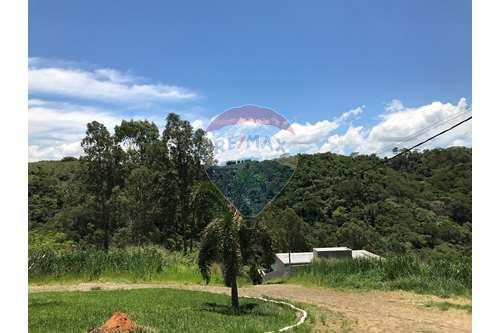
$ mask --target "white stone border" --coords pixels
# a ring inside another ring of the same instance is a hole
[[[271,299],[267,299],[263,297],[250,297],[242,296],[245,298],[251,298],[261,300],[266,302],[270,302],[278,304],[282,304],[290,307],[298,312],[302,313],[301,314],[299,321],[293,325],[287,326],[282,328],[277,331],[270,331],[264,333],[283,332],[284,332],[300,325],[304,323],[307,317],[307,312],[304,310],[297,307],[292,304],[282,301],[276,301]]]

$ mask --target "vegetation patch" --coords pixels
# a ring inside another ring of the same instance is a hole
[[[425,303],[425,307],[431,307],[440,309],[442,311],[446,311],[450,309],[454,309],[463,310],[467,311],[468,313],[472,313],[472,305],[470,304],[461,304],[451,303],[446,301],[442,302],[438,302],[432,301],[433,302],[429,302]]]
[[[144,281],[155,282],[167,282],[202,283],[202,278],[197,267],[197,252],[185,254],[177,252],[168,252],[160,247],[149,246],[145,247],[113,248],[108,251],[96,249],[74,249],[62,251],[44,250],[30,252],[29,261],[29,283],[41,283],[107,280],[112,281],[135,282]],[[213,267],[212,282],[216,284],[222,284],[222,278],[218,267]],[[242,279],[241,283],[249,283]]]
[[[464,258],[460,260],[429,258],[423,258],[416,255],[404,255],[400,256],[390,256],[383,260],[371,259],[359,259],[346,261],[316,260],[310,265],[296,268],[292,275],[288,278],[288,282],[334,288],[367,289],[399,289],[443,296],[457,295],[470,297],[472,285],[472,272],[470,259]]]
[[[29,295],[29,332],[87,332],[99,327],[114,313],[118,311],[125,313],[134,322],[159,332],[264,332],[277,330],[282,327],[290,325],[296,321],[296,312],[289,307],[247,298],[241,298],[240,315],[233,315],[228,296],[203,292],[177,290],[173,289],[142,289],[142,290],[82,292],[34,293]],[[306,326],[297,328],[294,332],[308,332],[310,327]]]

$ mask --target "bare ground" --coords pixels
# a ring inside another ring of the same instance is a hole
[[[439,332],[450,333],[471,332],[472,323],[471,314],[466,311],[458,309],[449,309],[445,311],[432,307],[425,307],[430,302],[446,302],[458,304],[470,304],[470,300],[462,298],[440,298],[435,296],[423,295],[400,291],[342,291],[331,289],[313,288],[287,284],[275,284],[244,287],[240,288],[240,296],[265,296],[286,299],[302,303],[310,304],[320,307],[315,320],[314,332],[385,332],[424,333]],[[29,285],[29,292],[106,290],[121,289],[160,288],[171,288],[204,291],[218,293],[229,293],[229,289],[220,286],[167,283],[169,284],[156,284],[98,283],[80,283],[80,284],[46,285]]]

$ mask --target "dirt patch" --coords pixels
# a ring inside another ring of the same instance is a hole
[[[334,331],[341,332],[443,332],[448,333],[471,332],[471,316],[467,311],[452,309],[444,312],[437,309],[421,307],[422,305],[431,300],[441,299],[439,297],[422,295],[399,291],[341,291],[319,288],[308,288],[292,285],[265,285],[258,288],[250,288],[244,291],[252,294],[257,293],[276,297],[286,298],[305,303],[311,303],[331,311],[335,316],[330,316],[326,321],[327,325],[334,322],[334,327],[342,326]],[[466,301],[460,298],[457,303]],[[453,299],[448,299],[448,302],[453,302]]]
[[[129,319],[128,315],[122,312],[115,312],[103,325],[90,331],[89,333],[125,333],[144,332],[151,331],[145,327],[137,324]]]
[[[471,332],[472,328],[471,314],[467,311],[452,307],[445,312],[437,308],[424,306],[430,302],[446,302],[458,304],[471,304],[470,299],[460,298],[451,298],[443,299],[437,296],[423,295],[400,291],[342,291],[333,289],[313,288],[287,284],[276,284],[244,287],[240,288],[240,295],[245,296],[267,296],[273,298],[278,298],[315,305],[327,311],[323,317],[316,318],[315,331],[344,332],[403,332],[407,333],[428,332],[460,333]],[[228,294],[230,290],[221,286],[182,284],[132,284],[110,283],[88,283],[73,285],[57,285],[29,286],[29,292],[58,291],[69,291],[74,290],[87,291],[99,286],[102,290],[123,289],[158,288],[171,288],[203,291]]]

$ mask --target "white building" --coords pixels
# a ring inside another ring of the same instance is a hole
[[[276,278],[282,276],[289,271],[289,267],[306,265],[311,263],[316,258],[320,258],[340,260],[348,260],[364,258],[380,259],[381,257],[375,254],[365,250],[352,250],[346,247],[329,247],[325,248],[313,248],[313,252],[275,253],[275,262],[273,266],[273,271],[265,274],[265,280]]]

